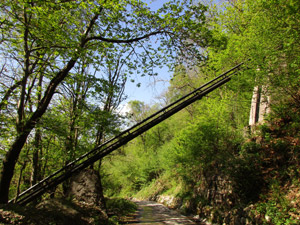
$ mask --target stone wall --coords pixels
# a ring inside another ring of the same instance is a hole
[[[250,213],[252,207],[244,208],[240,201],[239,196],[234,192],[233,181],[230,180],[228,176],[219,174],[215,170],[215,173],[206,174],[199,177],[199,182],[194,186],[194,190],[188,199],[182,199],[179,197],[168,195],[158,195],[156,201],[174,209],[180,209],[187,214],[197,215],[198,219],[203,222],[209,222],[213,224],[236,225],[249,224],[253,224],[248,217],[249,211]]]

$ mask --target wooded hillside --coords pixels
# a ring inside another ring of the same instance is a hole
[[[233,76],[231,81],[125,145],[93,166],[100,174],[105,197],[140,198],[161,201],[188,214],[193,214],[217,224],[297,224],[300,219],[300,210],[298,197],[300,193],[299,166],[300,92],[300,6],[297,0],[239,0],[207,5],[202,2],[173,0],[156,11],[147,6],[148,1],[127,0],[123,1],[4,1],[0,2],[0,55],[0,153],[1,161],[0,202],[5,203],[53,172],[117,134],[126,127],[131,126],[241,62],[246,62],[239,72]],[[124,89],[126,83],[133,79],[132,74],[154,77],[153,68],[168,64],[173,71],[169,86],[154,106],[138,101],[129,101],[130,112],[125,116],[120,113],[119,105],[127,99]],[[65,196],[70,183],[66,182],[56,189],[55,196]],[[259,113],[261,107],[268,107],[267,114]],[[249,115],[255,101],[256,115]]]

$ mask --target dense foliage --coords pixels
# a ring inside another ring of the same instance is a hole
[[[227,1],[222,5],[205,6],[188,1],[171,1],[155,12],[141,1],[36,1],[1,1],[0,6],[0,52],[1,56],[0,85],[1,100],[0,105],[0,154],[3,159],[1,188],[6,191],[11,181],[11,197],[115,134],[126,124],[134,124],[239,63],[246,63],[229,83],[146,132],[116,151],[96,165],[101,174],[104,191],[107,196],[135,197],[159,200],[161,196],[171,196],[177,199],[172,207],[179,207],[187,213],[195,213],[218,224],[239,222],[243,224],[296,224],[300,216],[299,200],[300,138],[300,94],[299,90],[300,56],[300,6],[297,0],[245,0]],[[152,68],[166,63],[174,69],[169,87],[157,104],[150,105],[137,101],[128,102],[131,112],[124,118],[118,114],[117,108],[124,99],[124,86],[131,74],[154,75]],[[264,120],[250,127],[249,116],[255,87],[259,92],[260,103],[271,107],[271,113],[264,115]],[[1,193],[2,202],[7,201],[8,194]]]

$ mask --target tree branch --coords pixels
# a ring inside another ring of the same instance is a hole
[[[85,42],[88,42],[92,40],[99,40],[104,42],[113,43],[131,43],[139,41],[155,35],[160,34],[167,33],[164,31],[159,30],[159,31],[152,32],[148,34],[138,37],[130,39],[123,40],[121,39],[109,39],[101,36],[97,36],[91,37],[85,39]]]
[[[6,91],[6,92],[0,103],[0,113],[1,111],[7,103],[8,100],[11,94],[22,82],[22,80],[21,80],[19,81],[18,81]]]

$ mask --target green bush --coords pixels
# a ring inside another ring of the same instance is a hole
[[[265,186],[265,182],[262,175],[262,163],[261,154],[262,150],[261,146],[253,142],[248,142],[243,144],[239,154],[231,161],[228,167],[227,172],[234,182],[233,185],[235,193],[238,195],[242,203],[247,204],[252,202],[256,202],[259,198],[261,191]]]
[[[106,205],[108,212],[110,212],[114,214],[114,215],[118,217],[125,216],[131,213],[134,213],[137,209],[137,205],[131,201],[123,198],[110,198],[106,200]]]
[[[294,211],[296,209],[293,209],[290,203],[286,198],[280,187],[280,186],[279,182],[275,180],[273,184],[271,186],[271,196],[269,197],[263,202],[256,204],[256,212],[264,216],[262,218],[263,224],[277,224],[275,225],[288,224],[290,225],[295,224],[300,224],[295,219],[294,220],[290,214],[290,213]]]

